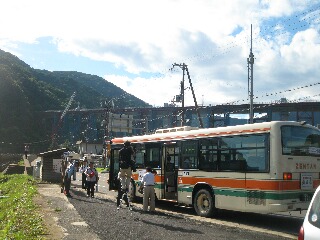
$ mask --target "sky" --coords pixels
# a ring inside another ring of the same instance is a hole
[[[194,106],[189,80],[192,84],[198,105],[240,104],[249,103],[248,70],[247,60],[251,49],[254,56],[253,75],[253,98],[255,103],[266,103],[273,104],[284,98],[291,102],[312,101],[320,101],[320,0],[158,0],[93,0],[89,1],[79,0],[12,0],[0,2],[0,49],[12,53],[34,68],[55,71],[76,71],[100,76],[131,94],[156,107],[160,107],[167,103],[174,103],[176,96],[180,94],[181,83],[184,78],[185,106]],[[183,78],[183,63],[187,66],[189,77],[186,73]],[[252,49],[251,46],[251,25],[252,27]],[[178,107],[182,103],[175,102]]]

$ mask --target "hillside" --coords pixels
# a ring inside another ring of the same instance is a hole
[[[22,151],[24,143],[29,142],[43,141],[49,138],[51,129],[45,129],[45,124],[41,124],[41,112],[48,110],[64,110],[73,92],[77,93],[71,108],[76,108],[79,104],[81,108],[99,108],[101,102],[107,99],[114,99],[115,107],[145,107],[150,105],[135,97],[127,93],[118,87],[98,76],[75,72],[50,71],[34,69],[24,62],[15,56],[7,52],[0,50],[0,144],[0,152],[14,152],[20,150]]]

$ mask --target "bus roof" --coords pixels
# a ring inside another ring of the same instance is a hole
[[[155,134],[135,136],[130,137],[114,138],[112,141],[113,144],[122,144],[127,141],[134,143],[161,142],[162,141],[171,141],[187,139],[202,138],[218,136],[224,136],[233,135],[246,134],[259,133],[270,132],[271,128],[278,126],[285,125],[306,125],[305,122],[283,121],[270,121],[272,122],[267,122],[241,125],[211,128],[194,129],[183,131],[170,132],[162,133],[159,132]],[[307,126],[315,128],[314,126],[308,125]]]

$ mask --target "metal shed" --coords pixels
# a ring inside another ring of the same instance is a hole
[[[68,149],[66,148],[61,148],[63,149],[58,149],[42,153],[41,153],[37,156],[41,157],[41,164],[40,177],[43,181],[55,183],[60,183],[61,181],[61,173],[62,169],[61,168],[61,164],[64,158],[64,153],[68,151]]]

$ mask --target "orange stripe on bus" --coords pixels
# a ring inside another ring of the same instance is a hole
[[[320,179],[316,179],[318,180],[314,180],[313,183],[313,187],[316,188],[320,185]]]
[[[163,182],[164,180],[164,176],[158,175],[159,174],[155,175],[155,182]],[[136,181],[140,180],[139,179],[139,174],[135,173],[133,174],[132,174],[131,178]]]
[[[132,174],[131,178],[135,180],[136,181],[137,181],[139,176],[137,175],[139,174]]]
[[[236,188],[258,189],[263,190],[295,190],[300,189],[300,181],[296,181],[294,180],[290,181],[276,180],[254,180],[238,179],[216,178],[203,178],[183,177],[179,177],[179,182],[183,184],[187,184],[194,185],[199,182],[205,182],[215,187]]]

